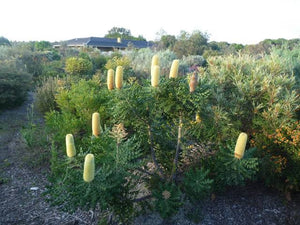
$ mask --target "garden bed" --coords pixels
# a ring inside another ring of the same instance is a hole
[[[0,199],[0,224],[6,225],[15,224],[30,224],[34,225],[47,224],[53,224],[57,225],[64,224],[96,224],[96,215],[91,212],[77,211],[71,214],[61,211],[59,206],[51,206],[45,200],[43,193],[47,184],[47,177],[49,170],[46,165],[37,165],[31,163],[37,158],[31,158],[34,154],[25,144],[20,132],[21,128],[26,124],[27,107],[31,104],[34,96],[30,95],[30,99],[20,107],[12,110],[1,112],[0,117],[1,126],[0,131]],[[289,225],[296,224],[300,224],[300,194],[292,195],[292,202],[287,202],[283,194],[267,188],[259,183],[253,183],[241,188],[235,187],[215,196],[212,198],[198,204],[196,208],[192,208],[187,202],[180,212],[168,220],[164,220],[157,214],[144,215],[136,218],[135,224],[179,224],[183,225],[192,224],[203,224],[207,225],[212,224],[275,224],[273,225],[285,224]],[[195,223],[191,221],[200,221]]]

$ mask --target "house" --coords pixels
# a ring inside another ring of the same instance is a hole
[[[123,50],[128,47],[131,46],[138,49],[143,48],[151,47],[153,44],[150,42],[139,40],[126,40],[119,38],[107,38],[93,37],[89,37],[87,38],[77,38],[65,41],[64,44],[60,43],[54,43],[53,46],[54,48],[58,48],[62,45],[65,45],[69,47],[84,47],[84,46],[96,48],[100,49],[102,51],[112,51],[117,49],[122,50]]]

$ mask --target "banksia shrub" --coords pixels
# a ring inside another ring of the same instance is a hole
[[[94,155],[92,154],[88,154],[85,156],[84,167],[83,178],[85,182],[90,182],[94,179],[95,173],[95,168]]]
[[[96,112],[94,114],[93,112],[92,119],[92,131],[93,135],[97,137],[99,136],[101,132],[100,123],[100,114]]]
[[[117,89],[121,89],[122,88],[123,80],[123,67],[121,66],[117,66],[116,70],[116,74],[115,85]]]
[[[70,157],[70,158],[75,156],[76,155],[76,151],[73,135],[71,134],[67,134],[66,137],[66,152],[68,157]]]
[[[159,59],[158,55],[154,55],[152,58],[152,60],[151,67],[155,66],[159,66]]]
[[[113,69],[109,69],[107,73],[107,85],[109,90],[113,90],[114,88],[114,71]]]
[[[190,79],[189,85],[190,91],[190,93],[194,92],[196,88],[198,82],[197,81],[197,77],[195,73],[194,72]]]
[[[169,78],[177,78],[178,74],[179,62],[179,60],[173,60],[170,71]]]
[[[242,132],[239,136],[237,140],[234,153],[235,157],[236,158],[240,159],[243,158],[245,149],[246,148],[247,138],[247,134]]]
[[[155,65],[151,67],[151,84],[153,87],[157,87],[159,83],[160,75],[160,67],[157,65]]]

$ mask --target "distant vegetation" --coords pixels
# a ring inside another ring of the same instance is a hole
[[[53,49],[50,42],[9,42],[0,46],[0,107],[4,109],[22,104],[29,89],[35,92],[35,108],[45,116],[45,131],[51,144],[51,156],[48,144],[43,143],[43,149],[49,149],[51,165],[50,184],[47,191],[50,202],[68,210],[100,208],[103,221],[114,219],[129,225],[132,218],[143,209],[157,211],[164,219],[174,215],[186,200],[194,204],[210,196],[233,186],[240,186],[258,180],[285,193],[288,201],[294,193],[300,191],[300,97],[300,40],[265,40],[255,45],[230,44],[225,42],[209,42],[209,36],[199,31],[181,32],[179,36],[162,35],[152,48],[138,49],[129,48],[125,51],[101,52],[97,49],[84,47],[75,49],[62,46],[58,49]],[[132,33],[128,29],[112,28],[107,36],[114,37],[130,38]],[[25,138],[40,136],[40,130],[24,128]]]
[[[104,36],[107,38],[119,38],[127,40],[147,40],[142,36],[140,35],[137,37],[132,36],[131,31],[128,29],[120,27],[114,27],[107,32],[109,33]]]

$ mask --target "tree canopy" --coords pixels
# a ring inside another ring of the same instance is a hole
[[[141,35],[140,35],[137,37],[132,36],[130,29],[128,29],[121,27],[114,27],[107,32],[109,33],[104,36],[107,38],[120,38],[128,40],[142,40],[146,41],[146,39]]]
[[[6,38],[2,36],[0,36],[0,46],[3,45],[7,46],[11,46],[11,45],[10,41]]]

